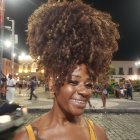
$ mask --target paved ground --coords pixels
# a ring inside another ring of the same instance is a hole
[[[107,135],[109,140],[140,140],[140,115],[138,114],[104,114],[100,113],[96,114],[92,113],[85,113],[85,116],[90,117],[95,123],[104,128],[105,128]],[[17,129],[10,129],[10,130],[6,132],[1,134],[0,136],[0,140],[12,140],[14,133]],[[28,118],[25,124],[27,124],[31,122],[35,119],[41,115],[42,114],[29,114],[27,118]]]
[[[84,115],[89,117],[96,123],[101,126],[105,128],[108,136],[109,140],[140,140],[140,115],[138,111],[140,110],[140,93],[134,93],[134,100],[120,99],[109,98],[107,102],[107,108],[102,114],[101,111],[105,109],[101,109],[102,103],[100,98],[92,98],[91,101],[95,107],[94,111],[92,111],[87,104],[87,106],[86,110],[90,110],[91,110],[91,111],[87,111]],[[44,88],[38,88],[36,91],[38,98],[39,99],[30,101],[28,99],[28,91],[24,90],[23,89],[22,94],[19,95],[17,90],[16,92],[15,101],[26,106],[31,110],[35,110],[32,114],[28,114],[27,117],[27,121],[24,123],[27,124],[33,121],[33,120],[41,115],[47,108],[48,110],[51,108],[53,100],[52,101],[51,96],[49,93],[45,95]],[[0,136],[0,140],[12,140],[15,130],[11,129]],[[107,109],[115,110],[115,114],[107,112]],[[123,110],[123,112],[119,112],[119,110]],[[127,113],[128,109],[131,113]],[[43,111],[41,113],[40,109],[41,110]],[[99,113],[94,113],[94,112],[98,112]],[[133,110],[134,112],[131,111]]]
[[[136,114],[122,114],[124,115],[106,114],[107,115],[103,114],[88,114],[96,123],[105,128],[107,133],[108,137],[109,140],[140,140],[140,115]]]
[[[85,113],[85,116],[90,118],[96,123],[100,126],[104,128],[105,128],[109,140],[140,140],[140,115],[136,114],[110,114],[100,113],[96,114],[92,113]],[[31,115],[27,118],[29,118],[26,123],[28,123],[32,122],[35,118],[39,116],[41,114],[33,114],[35,115]]]

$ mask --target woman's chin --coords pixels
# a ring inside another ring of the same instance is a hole
[[[74,109],[76,108],[71,108],[71,114],[74,116],[79,116],[83,114],[85,109],[86,108],[80,109],[82,108],[78,108]]]

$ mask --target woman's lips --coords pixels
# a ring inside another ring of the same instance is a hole
[[[86,100],[76,99],[70,99],[70,103],[75,106],[79,108],[85,108],[86,104]]]

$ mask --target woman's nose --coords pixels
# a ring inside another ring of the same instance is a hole
[[[82,95],[83,96],[88,96],[86,97],[91,96],[91,89],[86,88],[84,85],[80,85],[77,90],[78,94]]]

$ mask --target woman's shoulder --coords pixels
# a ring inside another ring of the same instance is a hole
[[[23,140],[29,140],[29,136],[27,130],[29,127],[30,125],[30,127],[34,132],[34,128],[35,130],[39,129],[40,126],[43,125],[44,120],[45,118],[45,114],[41,116],[34,120],[31,124],[27,124],[27,125],[23,127],[15,133],[15,136],[13,140],[20,140],[18,139]]]
[[[29,140],[28,134],[26,128],[24,126],[23,128],[19,130],[16,132],[13,140],[20,140],[18,139],[23,140]]]
[[[96,140],[108,140],[105,129],[104,129],[96,124],[92,119],[88,118],[86,118],[86,119],[89,125],[90,124],[91,125],[93,130],[96,137]]]

